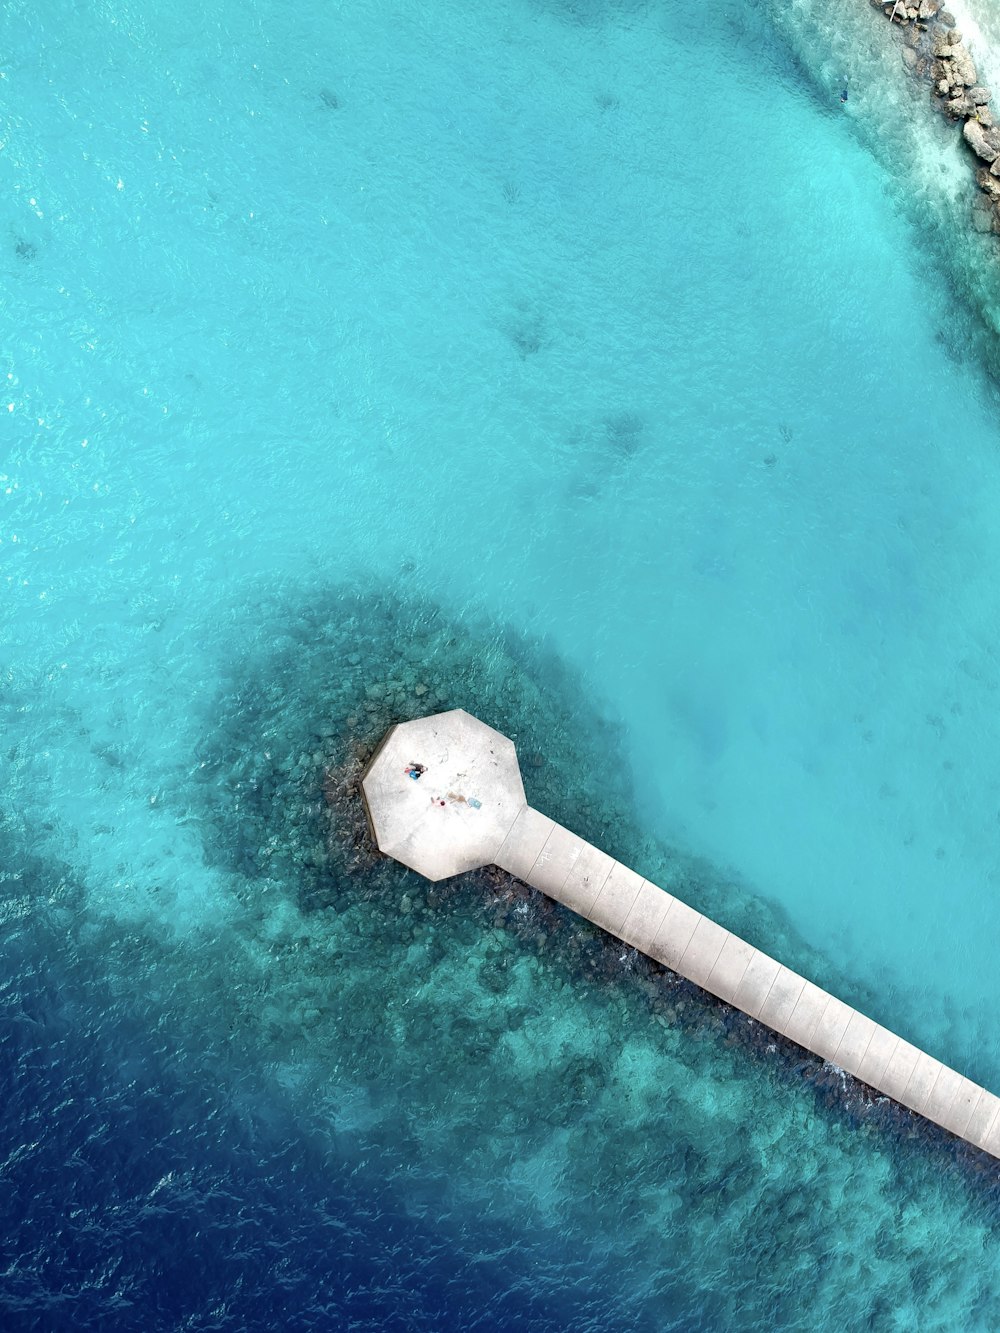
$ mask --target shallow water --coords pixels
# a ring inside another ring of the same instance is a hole
[[[989,376],[992,256],[948,229],[962,213],[961,158],[914,99],[912,130],[878,107],[913,100],[867,5],[827,32],[808,5],[693,14],[682,6],[527,1],[484,14],[453,5],[175,7],[166,15],[115,4],[53,17],[12,4],[0,236],[7,383],[0,519],[4,663],[4,1203],[17,1241],[2,1295],[9,1327],[403,1327],[992,1328],[997,1298],[996,1171],[739,1019],[497,876],[434,891],[365,850],[350,780],[389,720],[433,707],[466,706],[518,739],[533,802],[971,1076],[1000,1088],[994,1012],[997,899],[996,390]]]

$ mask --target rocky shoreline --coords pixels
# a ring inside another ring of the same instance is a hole
[[[1000,129],[996,126],[990,109],[991,93],[979,80],[976,66],[967,48],[954,16],[936,0],[921,0],[916,4],[898,0],[890,4],[882,0],[871,0],[873,7],[880,9],[892,25],[901,30],[903,62],[914,75],[930,85],[933,105],[949,118],[962,126],[963,136],[975,163],[975,179],[980,191],[973,209],[972,222],[978,232],[1000,235]]]

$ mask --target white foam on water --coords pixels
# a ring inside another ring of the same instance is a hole
[[[980,82],[990,90],[995,100],[1000,97],[1000,17],[990,5],[968,0],[949,0],[947,8],[956,18],[957,30],[961,33],[965,47],[973,58]]]

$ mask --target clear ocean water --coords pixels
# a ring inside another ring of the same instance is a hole
[[[746,3],[694,7],[669,0],[511,0],[498,6],[388,0],[51,4],[3,4],[0,256],[4,391],[0,412],[2,1040],[0,1044],[0,1325],[7,1329],[994,1329],[1000,1325],[998,1170],[880,1103],[508,883],[487,874],[438,891],[373,858],[359,838],[352,780],[389,720],[464,704],[518,738],[533,801],[969,1075],[1000,1091],[996,956],[1000,931],[998,287],[996,251],[968,231],[967,168],[867,4]]]

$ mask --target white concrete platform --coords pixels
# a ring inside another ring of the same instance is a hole
[[[492,863],[517,817],[527,806],[513,742],[461,709],[395,725],[387,733],[364,773],[362,788],[371,827],[379,849],[435,882]]]
[[[361,785],[374,838],[380,850],[434,881],[493,863],[742,1011],[994,1157],[1000,1158],[1000,1098],[928,1055],[760,951],[527,804],[513,743],[461,709],[393,726],[370,761]]]

